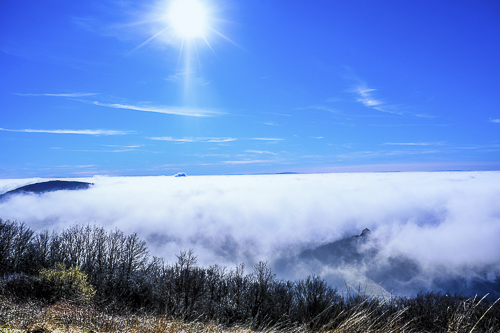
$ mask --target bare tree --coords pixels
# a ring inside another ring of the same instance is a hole
[[[107,239],[107,251],[106,262],[107,278],[110,279],[115,275],[120,264],[123,250],[125,241],[125,237],[122,231],[117,229],[110,233]]]
[[[0,272],[6,273],[11,272],[19,272],[24,261],[25,261],[34,233],[34,232],[23,223],[6,220],[6,221],[0,219]]]
[[[129,279],[132,273],[144,268],[148,260],[148,250],[146,245],[146,241],[142,240],[138,237],[137,233],[133,233],[125,238],[123,245],[122,260],[122,269],[124,270],[125,276]]]
[[[81,266],[83,262],[85,250],[85,238],[84,227],[81,225],[75,225],[63,231],[60,236],[60,244],[61,250],[64,256],[64,261],[68,266],[72,267],[77,266]]]
[[[263,315],[263,310],[268,307],[272,290],[271,290],[275,277],[275,275],[269,267],[267,262],[260,261],[253,267],[253,271],[251,275],[252,287],[252,292],[249,300],[252,308],[251,312],[252,318]]]
[[[311,321],[331,306],[335,302],[339,300],[339,297],[336,289],[331,288],[326,281],[317,276],[309,276],[304,280],[299,280],[296,284],[295,291],[298,313],[295,314],[305,321]]]

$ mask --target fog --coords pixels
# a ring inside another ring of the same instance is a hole
[[[193,249],[200,265],[206,266],[217,263],[232,268],[239,263],[245,263],[247,268],[260,260],[269,261],[280,277],[295,279],[319,273],[335,284],[380,286],[376,293],[392,292],[413,293],[423,290],[446,290],[461,280],[462,289],[475,279],[494,283],[500,274],[500,172],[449,172],[419,173],[402,173],[310,174],[290,175],[154,177],[96,177],[75,179],[96,184],[87,190],[50,192],[40,195],[15,195],[0,203],[0,218],[24,222],[35,230],[61,230],[73,224],[96,224],[111,229],[118,228],[127,233],[135,232],[148,241],[150,254],[164,257],[171,264],[181,250]],[[316,252],[308,257],[303,252],[360,234],[365,227],[372,231],[371,236],[355,246],[359,259],[334,262]],[[23,179],[19,180],[0,180],[0,194],[20,186],[49,179]],[[454,284],[445,282],[454,279]]]

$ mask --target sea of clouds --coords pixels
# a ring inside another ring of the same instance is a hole
[[[50,192],[40,195],[16,195],[0,203],[0,218],[24,222],[35,230],[61,230],[75,224],[96,224],[111,229],[117,228],[127,233],[136,232],[147,241],[152,255],[161,256],[172,264],[181,250],[193,249],[200,265],[206,266],[217,263],[232,268],[242,262],[248,267],[261,260],[274,263],[286,257],[289,267],[278,274],[285,278],[298,279],[313,273],[331,277],[330,281],[382,284],[387,291],[415,292],[423,288],[432,289],[437,281],[455,277],[467,280],[477,278],[493,281],[500,275],[500,172],[416,172],[408,173],[302,174],[289,175],[113,177],[98,176],[90,178],[72,179],[96,184],[87,190]],[[365,227],[373,231],[369,241],[359,249],[374,256],[357,263],[334,266],[317,262],[301,262],[299,254],[303,251],[359,234]],[[369,275],[369,271],[389,267],[396,259],[405,263],[400,269],[407,270],[412,267],[411,276],[391,285],[390,278],[378,273]],[[0,179],[0,194],[24,185],[49,179]]]

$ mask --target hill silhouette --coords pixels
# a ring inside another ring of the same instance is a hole
[[[370,239],[371,229],[365,228],[360,235],[356,235],[323,245],[316,248],[303,251],[299,256],[300,259],[307,260],[316,259],[326,264],[338,266],[342,264],[349,264],[360,263],[366,256],[371,254],[373,256],[376,254],[377,250],[372,250],[370,254],[360,252],[360,245],[365,244]]]
[[[88,189],[93,183],[84,182],[76,181],[71,181],[54,180],[50,181],[35,183],[23,186],[7,192],[1,195],[0,196],[0,201],[7,200],[10,196],[20,194],[30,194],[28,193],[39,194],[63,190],[79,190]]]
[[[465,296],[484,295],[489,294],[488,299],[496,299],[500,297],[500,276],[492,276],[492,271],[484,270],[475,272],[473,276],[461,277],[444,275],[439,278],[428,278],[424,280],[420,277],[426,277],[425,268],[414,258],[400,254],[395,256],[385,257],[382,252],[384,246],[374,237],[369,229],[364,229],[360,235],[350,236],[316,247],[304,250],[294,256],[280,258],[274,262],[274,267],[280,274],[289,275],[299,269],[306,269],[315,274],[321,274],[331,285],[338,285],[347,284],[355,290],[358,285],[367,286],[370,294],[380,296],[385,296],[391,293],[406,295],[414,295],[419,292],[426,292],[431,284],[434,291],[446,294],[457,294]]]

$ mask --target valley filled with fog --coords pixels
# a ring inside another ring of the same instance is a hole
[[[127,233],[135,232],[148,243],[150,254],[163,257],[167,262],[175,262],[178,252],[192,248],[201,266],[217,264],[232,268],[241,263],[248,269],[259,261],[268,261],[278,277],[295,280],[317,273],[339,288],[359,286],[376,295],[400,294],[409,295],[422,291],[459,292],[500,292],[500,177],[500,172],[416,172],[410,173],[295,174],[289,175],[113,177],[101,176],[73,179],[93,183],[89,188],[73,191],[63,190],[38,194],[18,194],[0,199],[0,218],[23,222],[36,231],[45,229],[59,231],[76,224],[95,224],[111,230],[117,228]],[[0,179],[0,195],[21,186],[50,179]]]

